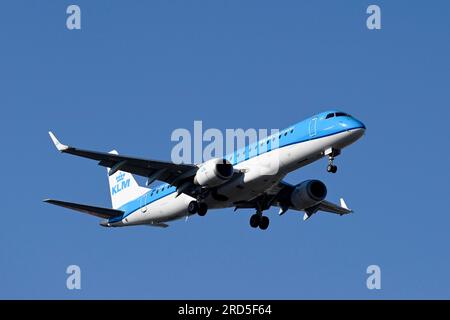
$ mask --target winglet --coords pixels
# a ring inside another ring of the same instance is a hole
[[[69,147],[67,145],[61,144],[59,140],[56,137],[51,131],[49,131],[50,139],[51,137],[52,141],[57,149],[62,152],[63,151],[68,149]]]
[[[349,209],[343,198],[340,198],[340,206],[343,208],[351,211],[351,209]]]

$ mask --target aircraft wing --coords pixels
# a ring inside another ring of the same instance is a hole
[[[80,149],[62,144],[58,140],[52,132],[48,132],[51,138],[56,147],[60,152],[74,155],[98,161],[99,165],[110,168],[110,175],[120,170],[148,178],[148,185],[155,180],[160,180],[175,186],[179,186],[185,179],[194,176],[199,167],[189,164],[175,164],[171,162],[160,161],[127,156],[101,152]]]
[[[254,199],[247,201],[235,203],[236,209],[245,208],[258,208],[265,210],[272,206],[276,206],[280,208],[279,214],[281,215],[290,210],[297,210],[290,205],[289,196],[295,186],[292,185],[281,180],[278,184],[266,191],[266,193]],[[342,215],[354,212],[346,206],[345,200],[341,198],[340,201],[340,205],[335,204],[326,200],[325,200],[314,206],[305,210],[304,220],[306,220],[318,211],[322,211]]]
[[[329,202],[325,200],[321,202],[318,208],[319,211],[323,211],[342,215],[352,213],[353,211],[348,208],[343,198],[341,198],[340,201],[340,205],[337,205],[333,203]]]

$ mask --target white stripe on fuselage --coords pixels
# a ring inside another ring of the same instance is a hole
[[[234,207],[233,203],[240,201],[247,201],[261,194],[279,182],[288,173],[302,167],[323,157],[324,150],[331,147],[341,149],[351,144],[361,137],[363,130],[359,129],[355,129],[328,136],[294,144],[273,150],[239,163],[234,166],[237,170],[246,170],[243,175],[226,183],[217,189],[217,193],[226,196],[229,200],[223,202],[215,200],[211,197],[206,198],[205,201],[210,209],[219,208]],[[145,206],[126,216],[122,221],[110,225],[119,226],[166,222],[186,217],[188,204],[195,199],[183,193],[176,197],[176,193],[172,193]]]

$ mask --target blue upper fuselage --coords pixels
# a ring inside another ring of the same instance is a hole
[[[239,149],[231,154],[224,156],[231,164],[235,165],[269,151],[284,147],[290,145],[324,137],[359,128],[366,129],[365,125],[360,121],[345,113],[337,110],[330,110],[318,114],[306,119],[275,134],[263,138],[258,141]],[[148,204],[166,196],[176,191],[176,187],[164,183],[152,189],[142,196],[126,204],[119,209],[125,212],[124,216],[110,219],[110,222],[119,221],[131,213]]]
[[[294,144],[303,142],[332,135],[351,130],[360,128],[365,129],[365,125],[360,121],[345,113],[337,110],[330,110],[313,116],[302,121],[294,125],[282,130],[277,133],[261,139],[257,142],[247,145],[233,153],[225,156],[225,159],[234,165],[242,162],[266,152],[279,148]]]

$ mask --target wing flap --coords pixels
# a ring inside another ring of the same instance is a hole
[[[59,206],[77,211],[95,216],[101,218],[107,219],[122,216],[124,213],[124,211],[107,208],[93,206],[82,204],[51,199],[45,199],[44,202]]]

